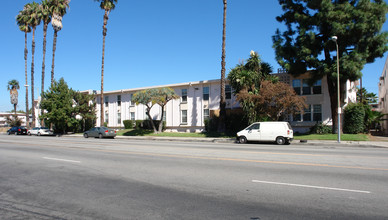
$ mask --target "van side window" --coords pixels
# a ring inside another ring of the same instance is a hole
[[[247,130],[253,130],[260,129],[260,124],[254,124],[249,127],[248,128]]]

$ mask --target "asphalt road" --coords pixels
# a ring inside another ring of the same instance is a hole
[[[331,146],[314,146],[293,144],[286,146],[259,144],[201,143],[189,142],[145,141],[110,139],[13,136],[0,135],[0,219],[245,219],[249,220],[258,219],[388,219],[388,148],[370,148]]]

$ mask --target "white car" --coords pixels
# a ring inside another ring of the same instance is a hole
[[[243,130],[237,133],[237,140],[241,143],[245,143],[249,141],[273,141],[280,145],[283,144],[289,144],[293,139],[293,131],[291,125],[287,122],[257,122],[252,124]]]
[[[39,136],[44,135],[54,135],[53,130],[52,132],[49,128],[45,127],[35,127],[29,130],[28,131],[28,135],[35,135]]]

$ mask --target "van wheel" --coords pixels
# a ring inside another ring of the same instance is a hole
[[[276,143],[279,145],[282,145],[286,143],[285,138],[281,137],[277,137],[276,139]]]
[[[241,136],[240,138],[239,136],[239,143],[243,144],[247,143],[247,140],[245,136]]]

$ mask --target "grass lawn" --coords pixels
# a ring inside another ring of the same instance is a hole
[[[132,129],[125,129],[117,131],[117,136],[147,136],[170,137],[182,137],[199,138],[214,137],[229,138],[233,138],[236,136],[232,135],[213,133],[187,133],[169,132],[165,132],[157,134],[154,134],[152,130]],[[295,140],[337,140],[337,134],[295,134],[294,137]],[[341,140],[346,141],[368,141],[369,139],[368,134],[341,134]]]
[[[153,134],[153,130],[133,129],[122,129],[124,130],[117,131],[117,135],[120,136],[149,136],[168,137],[187,137],[196,138],[215,137],[230,138],[234,138],[234,136],[229,136],[224,134],[214,133],[190,133],[170,132],[165,132],[157,134]]]
[[[294,139],[297,140],[338,140],[338,138],[337,134],[306,134],[308,135],[302,134],[294,134]],[[341,140],[346,141],[368,141],[369,139],[368,135],[366,134],[341,134]]]

